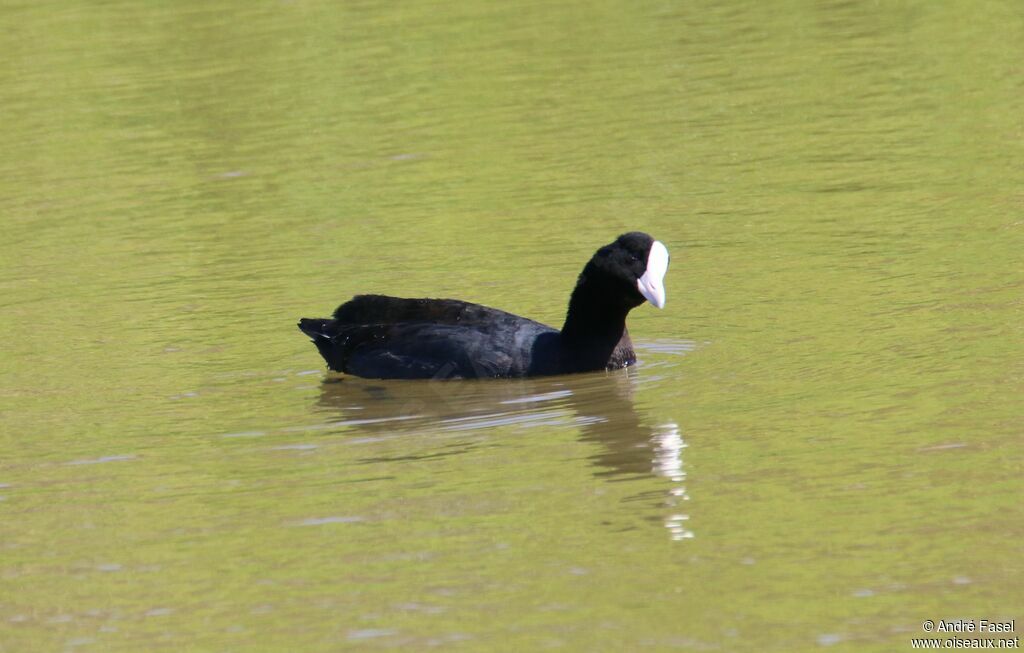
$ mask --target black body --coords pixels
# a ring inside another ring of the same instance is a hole
[[[406,299],[377,295],[359,295],[337,308],[332,319],[301,319],[298,327],[313,340],[330,369],[362,377],[402,379],[507,377],[537,376],[622,368],[636,361],[625,323],[627,313],[646,300],[637,287],[637,279],[644,274],[653,239],[645,233],[633,232],[598,250],[582,272],[571,297],[565,322],[561,331],[531,320],[481,305],[447,299]]]

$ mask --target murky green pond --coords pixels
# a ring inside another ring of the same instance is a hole
[[[926,619],[1012,619],[1024,631],[1024,12],[1017,2],[686,2],[463,3],[189,2],[7,2],[0,10],[0,651],[329,651],[342,649],[908,651]],[[651,232],[673,251],[666,310],[641,307],[629,319],[642,364],[624,372],[508,382],[375,382],[327,375],[314,348],[293,326],[360,292],[458,297],[559,324],[575,277],[595,248],[634,228]]]

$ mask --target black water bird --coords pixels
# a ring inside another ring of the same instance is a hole
[[[571,295],[565,321],[561,330],[487,306],[449,299],[407,299],[378,295],[359,295],[338,307],[331,319],[301,319],[297,327],[310,337],[331,370],[362,377],[383,379],[500,378],[550,375],[623,368],[637,361],[625,323],[628,312],[646,300],[660,309],[665,305],[664,277],[670,260],[666,246],[643,232],[630,232],[598,250],[584,268]]]

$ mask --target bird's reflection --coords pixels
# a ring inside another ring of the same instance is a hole
[[[654,476],[663,478],[671,484],[661,500],[665,525],[674,541],[694,537],[688,526],[686,476],[682,452],[686,447],[679,424],[669,421],[650,425],[637,414],[633,399],[640,378],[635,367],[615,372],[512,380],[450,381],[376,381],[347,377],[329,377],[323,381],[317,407],[330,414],[333,424],[345,425],[367,435],[391,436],[396,433],[424,430],[469,431],[504,425],[528,427],[557,424],[578,427],[582,441],[597,445],[590,459],[597,475],[613,480]]]

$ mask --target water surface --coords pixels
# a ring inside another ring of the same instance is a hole
[[[462,3],[454,7],[315,2],[56,2],[6,4],[0,46],[0,327],[0,650],[337,650],[344,647],[487,650],[904,650],[927,618],[1024,619],[1021,417],[1024,166],[1024,16],[1015,2]],[[628,322],[643,364],[617,373],[509,382],[403,383],[335,378],[293,325],[360,292],[459,297],[559,324],[576,275],[595,248],[633,228],[651,232],[673,251],[666,310],[636,309]]]

